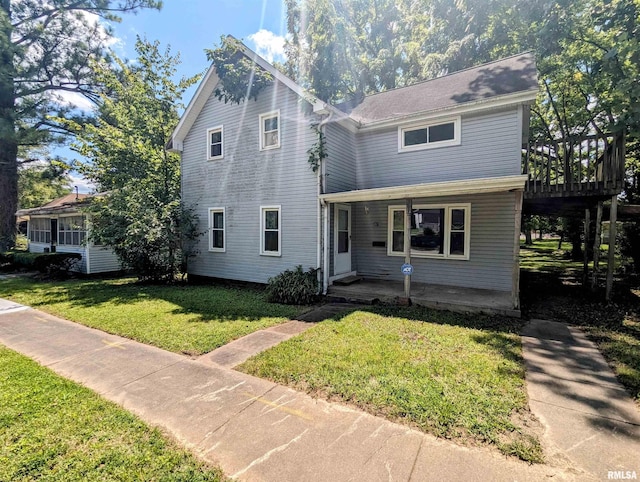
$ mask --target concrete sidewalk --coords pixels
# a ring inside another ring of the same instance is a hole
[[[578,329],[562,323],[542,320],[531,320],[523,334],[523,351],[527,372],[526,378],[531,410],[541,421],[545,427],[545,442],[548,458],[585,471],[598,480],[617,478],[614,473],[625,474],[634,472],[640,478],[640,412],[628,394],[620,384],[595,345]]]
[[[147,422],[163,427],[204,458],[220,466],[227,475],[241,480],[262,481],[308,481],[447,480],[492,481],[582,480],[581,474],[544,465],[529,465],[486,448],[466,448],[338,404],[317,400],[296,391],[222,367],[198,362],[179,355],[95,330],[30,309],[0,314],[0,343],[37,360],[63,376],[84,384],[135,413]]]

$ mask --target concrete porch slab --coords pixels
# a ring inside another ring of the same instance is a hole
[[[412,282],[411,287],[411,299],[414,304],[432,308],[460,312],[481,312],[491,314],[499,314],[516,317],[521,317],[520,310],[513,308],[511,293],[499,291]],[[404,298],[404,290],[402,281],[390,280],[364,279],[358,283],[347,286],[339,286],[333,285],[329,287],[328,296],[331,301],[355,302],[364,304],[387,303],[393,303],[399,298]]]

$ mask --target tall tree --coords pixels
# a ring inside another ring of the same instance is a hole
[[[107,56],[105,49],[112,32],[101,21],[120,22],[119,12],[135,12],[143,8],[161,8],[161,1],[153,0],[0,0],[0,200],[0,252],[13,245],[15,234],[15,214],[18,197],[18,150],[20,146],[32,146],[46,144],[64,132],[59,125],[50,120],[49,115],[56,114],[60,117],[78,116],[78,112],[64,103],[61,94],[66,93],[80,94],[92,100],[97,100],[96,83],[91,66],[92,61]]]
[[[181,244],[195,237],[195,222],[188,209],[183,209],[180,200],[180,155],[166,151],[166,146],[178,119],[179,102],[185,90],[197,81],[198,76],[173,82],[178,58],[171,55],[169,50],[160,53],[158,42],[152,43],[138,39],[136,46],[138,57],[134,64],[128,64],[116,58],[114,66],[104,63],[95,66],[98,79],[110,94],[101,96],[97,125],[66,123],[77,132],[78,141],[73,147],[89,161],[81,169],[82,173],[94,182],[99,190],[109,192],[106,196],[96,198],[90,209],[92,213],[92,235],[94,240],[113,248],[122,263],[136,272],[141,279],[170,281],[185,261],[185,253]]]
[[[18,182],[19,200],[18,205],[20,209],[31,208],[41,206],[53,200],[68,194],[72,191],[71,186],[71,182],[66,165],[61,162],[52,160],[47,162],[22,166],[19,170],[19,178]]]

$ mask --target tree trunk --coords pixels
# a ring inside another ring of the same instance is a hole
[[[525,245],[530,247],[533,243],[532,244],[531,225],[531,216],[529,215],[524,215],[524,219],[522,224],[523,224],[525,236]]]
[[[11,42],[12,29],[10,20],[11,16],[10,0],[0,0],[0,48],[0,252],[9,249],[15,244],[16,226],[15,213],[17,209],[18,195],[18,183],[17,156],[18,148],[15,129],[15,98],[14,83],[15,73],[13,63],[13,46]]]

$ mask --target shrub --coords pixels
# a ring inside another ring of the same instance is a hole
[[[629,222],[623,224],[623,235],[621,239],[621,251],[623,255],[631,258],[635,272],[640,274],[640,223],[634,222]]]
[[[15,252],[8,255],[11,259],[12,264],[16,267],[38,270],[41,273],[56,277],[66,276],[74,267],[82,257],[80,253],[41,253],[19,252]]]
[[[316,302],[319,296],[319,288],[317,276],[318,269],[309,268],[307,272],[303,271],[302,265],[298,265],[294,270],[287,270],[276,276],[269,279],[266,291],[268,302],[287,304],[310,304]]]

